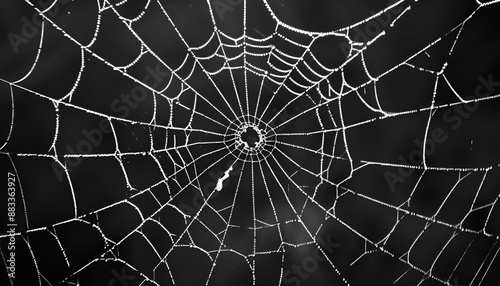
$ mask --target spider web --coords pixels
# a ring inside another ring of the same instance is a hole
[[[376,280],[376,285],[492,285],[497,283],[499,262],[499,175],[498,96],[498,1],[366,1],[319,1],[315,4],[273,0],[157,1],[62,0],[2,4],[2,32],[22,31],[21,38],[4,38],[1,48],[2,165],[16,174],[16,234],[1,234],[2,285],[234,285],[365,285]],[[9,277],[9,242],[15,237],[16,278]]]

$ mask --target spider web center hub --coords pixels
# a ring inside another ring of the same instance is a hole
[[[260,129],[259,129],[255,126],[248,126],[240,135],[240,137],[241,143],[245,145],[245,148],[249,149],[258,148],[264,141],[263,135]]]
[[[270,126],[255,116],[247,115],[238,118],[229,125],[225,133],[224,142],[229,151],[239,160],[250,162],[258,162],[264,159],[271,154],[272,150],[275,148],[276,134]]]

